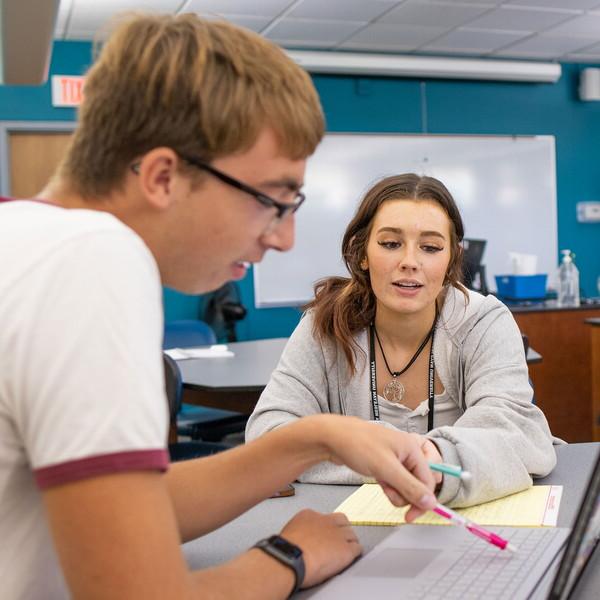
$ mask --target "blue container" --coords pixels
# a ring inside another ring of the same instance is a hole
[[[535,275],[496,275],[495,277],[497,288],[497,296],[512,300],[540,299],[544,299],[546,294],[546,288],[547,274],[537,274]]]

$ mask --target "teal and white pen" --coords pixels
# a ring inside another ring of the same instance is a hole
[[[429,466],[431,470],[435,471],[455,477],[460,479],[463,481],[469,481],[471,478],[471,474],[467,471],[464,470],[459,466],[442,463],[437,463],[429,462]]]

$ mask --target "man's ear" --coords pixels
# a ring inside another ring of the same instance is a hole
[[[160,210],[166,210],[171,204],[174,197],[174,192],[178,182],[177,173],[177,166],[180,159],[172,149],[165,147],[159,147],[151,150],[143,156],[136,171],[140,190],[148,203]]]

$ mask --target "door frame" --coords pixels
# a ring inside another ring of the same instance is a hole
[[[10,151],[9,138],[10,134],[14,132],[41,133],[47,132],[52,133],[71,133],[76,129],[77,121],[0,121],[0,196],[8,196],[11,188],[10,175]]]

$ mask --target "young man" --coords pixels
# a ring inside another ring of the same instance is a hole
[[[346,567],[361,551],[345,517],[304,511],[284,526],[281,539],[263,543],[223,566],[190,573],[178,545],[221,526],[322,460],[343,464],[381,481],[394,504],[411,504],[411,517],[434,505],[433,480],[416,438],[349,418],[331,415],[302,419],[255,442],[215,456],[169,466],[166,452],[167,406],[163,388],[161,282],[186,293],[203,293],[244,275],[247,263],[260,261],[267,249],[288,250],[293,244],[293,213],[300,204],[305,162],[323,135],[323,122],[318,99],[307,75],[276,47],[248,31],[188,15],[176,17],[134,17],[117,28],[88,75],[79,126],[60,172],[37,200],[0,203],[0,490],[0,585],[6,598],[284,598],[296,587],[314,585]]]

